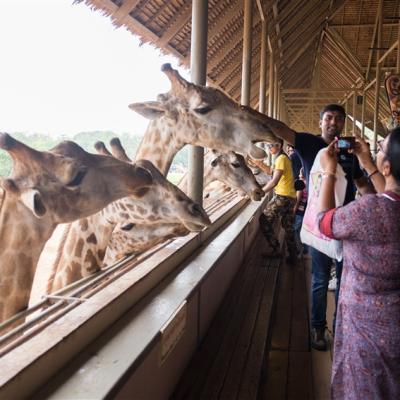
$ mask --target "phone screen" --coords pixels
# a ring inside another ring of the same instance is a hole
[[[342,138],[338,139],[337,144],[337,148],[340,149],[352,149],[354,146],[354,139],[353,137],[350,137],[346,138]]]

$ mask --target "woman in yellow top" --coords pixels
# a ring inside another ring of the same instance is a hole
[[[289,158],[283,151],[283,140],[277,139],[276,143],[267,145],[271,154],[276,156],[273,168],[270,172],[273,178],[262,188],[267,193],[273,189],[274,194],[260,218],[260,227],[270,247],[270,251],[265,255],[270,256],[279,256],[279,243],[274,232],[274,225],[277,220],[281,219],[282,226],[285,231],[285,239],[289,255],[286,262],[293,264],[296,262],[296,247],[294,231],[294,214],[293,212],[296,201],[296,194],[292,169],[292,164]]]

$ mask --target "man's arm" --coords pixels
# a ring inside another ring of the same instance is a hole
[[[287,125],[280,121],[267,116],[265,116],[266,120],[266,123],[273,133],[277,136],[284,140],[288,143],[292,145],[296,144],[295,143],[295,136],[296,132],[287,126]]]
[[[262,160],[250,159],[250,163],[258,167],[264,172],[269,175],[272,175],[273,173],[273,171],[271,167],[265,164],[264,163]]]
[[[273,189],[278,183],[283,174],[283,170],[279,170],[277,169],[275,170],[274,170],[272,178],[263,188],[264,192],[267,193]]]

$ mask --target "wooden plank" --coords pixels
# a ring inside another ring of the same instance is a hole
[[[256,284],[262,271],[259,267],[258,270],[253,272],[257,274],[249,281],[247,285],[241,288],[241,293],[240,300],[235,306],[235,312],[230,322],[225,327],[227,334],[220,346],[217,353],[213,364],[209,371],[207,379],[203,386],[203,390],[201,396],[204,399],[210,399],[218,397],[224,381],[232,359],[234,350],[236,348],[245,319],[246,315],[250,310],[249,305],[252,292],[256,289]]]
[[[244,288],[252,283],[252,271],[259,260],[259,256],[256,249],[262,240],[261,235],[258,235],[244,262],[242,267],[237,274],[208,330],[207,334],[198,350],[191,361],[175,391],[173,399],[199,398],[203,387],[212,366],[224,340],[229,340],[230,334],[228,327],[230,323],[235,317],[237,303],[243,302],[243,297],[246,293],[242,294]]]
[[[275,294],[278,272],[278,265],[281,260],[274,260],[269,269],[269,273],[267,279],[264,289],[263,297],[261,302],[256,326],[253,335],[250,347],[244,372],[242,378],[238,399],[255,399],[257,398],[261,377],[261,372],[265,358],[266,350],[268,346],[268,340],[272,319],[272,311],[275,298]]]
[[[262,381],[260,385],[259,396],[259,400],[285,400],[286,398],[289,353],[288,351],[276,350],[271,350],[268,355],[266,372],[264,372]]]
[[[295,267],[293,271],[293,294],[291,330],[290,345],[290,351],[299,351],[310,352],[309,318],[307,308],[308,299],[305,278],[305,272],[303,263],[299,262]]]
[[[290,329],[292,297],[293,273],[291,269],[284,263],[281,267],[278,283],[276,307],[274,313],[274,321],[271,339],[271,350],[289,350],[290,336]]]
[[[311,352],[295,352],[291,351],[289,354],[289,360],[287,396],[287,400],[309,399],[313,399],[313,390],[312,373],[311,356]]]
[[[226,377],[221,388],[220,397],[229,399],[237,397],[242,377],[241,377],[243,369],[244,370],[249,349],[252,344],[253,334],[259,310],[265,284],[271,278],[270,275],[271,268],[267,267],[268,268],[260,268],[256,284],[251,294],[251,298],[248,304],[247,310],[240,333],[239,339],[232,353],[231,361],[226,373]],[[259,375],[261,366],[259,366],[257,372]],[[255,385],[256,392],[258,385],[258,381]],[[246,397],[239,396],[241,399]],[[266,340],[266,334],[263,339]]]

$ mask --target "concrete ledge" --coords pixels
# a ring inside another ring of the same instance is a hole
[[[95,342],[84,350],[81,355],[59,374],[37,394],[37,398],[65,399],[70,398],[102,398],[110,396],[120,398],[160,399],[168,397],[172,392],[191,356],[196,349],[244,257],[246,243],[250,243],[257,231],[261,203],[249,203],[230,225],[207,243],[176,271],[171,274]],[[160,329],[166,325],[172,316],[184,303],[185,310],[185,322],[183,332],[169,355],[162,360],[163,340]]]

